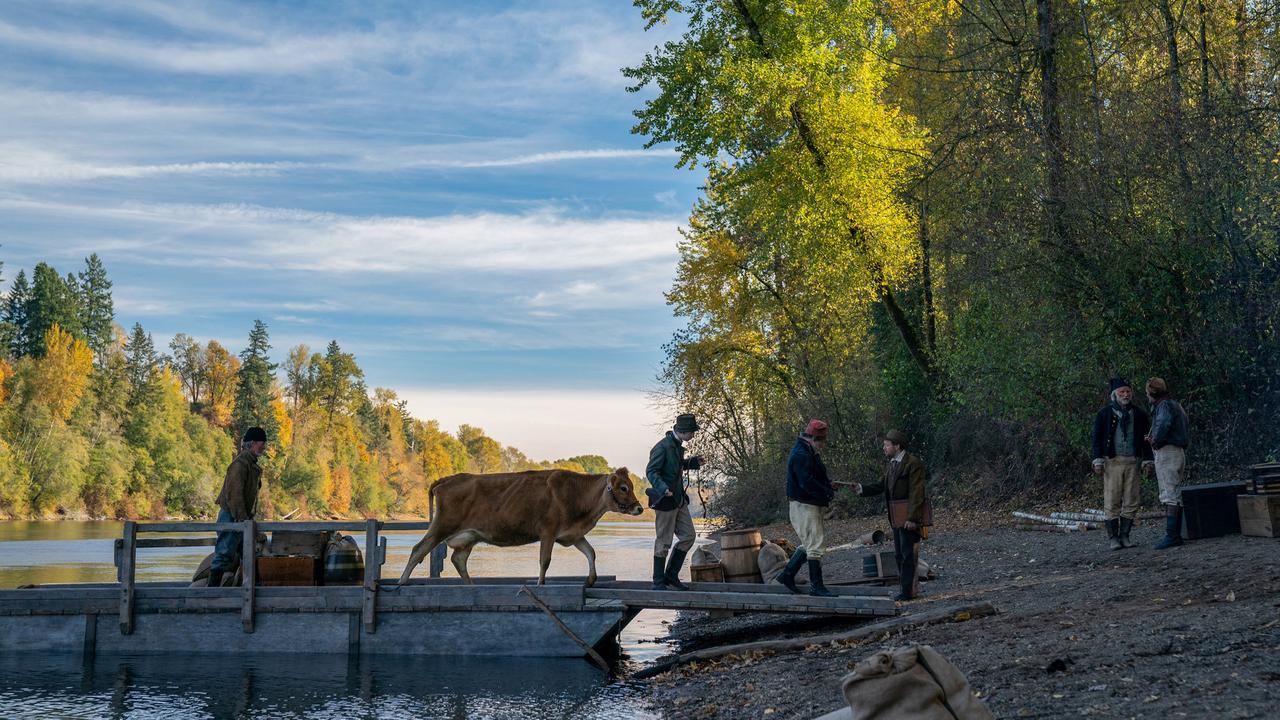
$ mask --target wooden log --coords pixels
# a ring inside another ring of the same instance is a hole
[[[121,585],[120,590],[119,623],[122,635],[130,635],[133,630],[134,590],[136,555],[136,542],[137,524],[132,521],[126,521],[124,526],[123,535],[120,571]]]
[[[1101,523],[1082,523],[1075,521],[1057,519],[1040,515],[1018,511],[1013,511],[1012,515],[1017,518],[1026,520],[1030,520],[1041,523],[1069,526],[1078,526],[1084,524],[1096,525],[1100,527]]]
[[[727,656],[761,651],[782,652],[804,649],[811,646],[835,643],[849,643],[876,637],[882,633],[939,623],[964,621],[997,614],[998,610],[989,601],[968,605],[939,608],[870,624],[849,632],[790,639],[742,643],[711,648],[679,655],[632,674],[631,679],[643,679],[650,678],[689,662],[718,659]]]
[[[604,672],[608,675],[613,674],[609,665],[591,646],[586,643],[576,634],[539,598],[525,585],[521,587],[520,592],[528,596],[534,604],[542,610],[559,628],[568,637],[576,644],[583,649],[589,658]]]
[[[748,593],[683,591],[664,591],[596,588],[585,589],[586,598],[617,599],[630,606],[660,609],[701,609],[746,610],[767,612],[846,615],[879,614],[888,615],[896,613],[896,603],[890,598],[878,598],[851,596],[841,596],[828,598],[803,595],[783,595]]]
[[[1104,521],[1104,516],[1100,514],[1067,512],[1052,512],[1049,517],[1053,519],[1080,522],[1098,523]]]
[[[364,597],[362,610],[364,629],[367,634],[372,634],[376,632],[376,613],[378,582],[381,570],[382,562],[379,556],[381,552],[378,540],[379,521],[371,519],[366,522]]]
[[[254,604],[256,585],[256,524],[253,518],[249,518],[242,523],[242,550],[241,561],[243,588],[243,598],[241,612],[241,618],[244,632],[249,633],[254,632]]]
[[[1074,526],[1047,524],[1027,523],[1017,523],[1014,528],[1021,531],[1035,531],[1065,533],[1071,533],[1083,531],[1085,528]]]
[[[796,597],[786,587],[776,583],[723,583],[694,581],[686,583],[692,591],[713,592],[751,593]],[[827,588],[838,596],[865,597],[890,597],[900,592],[897,588],[869,587],[830,586]],[[651,590],[652,584],[647,581],[614,580],[601,578],[593,587],[602,589],[607,588],[637,590]],[[804,583],[798,583],[798,587],[804,587]]]

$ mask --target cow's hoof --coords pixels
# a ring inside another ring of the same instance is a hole
[[[593,587],[598,577],[593,575],[587,578],[586,583],[586,587]]]

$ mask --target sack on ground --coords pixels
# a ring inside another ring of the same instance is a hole
[[[758,554],[758,565],[762,578],[765,583],[771,582],[784,570],[790,556],[777,544],[766,540]]]
[[[708,565],[721,562],[719,558],[708,544],[695,549],[692,558],[692,565]]]
[[[975,695],[962,672],[928,645],[915,645],[908,647],[878,652],[859,662],[853,671],[842,680],[842,688],[855,720],[994,720],[994,716]]]

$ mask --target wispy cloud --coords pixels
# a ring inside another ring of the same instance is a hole
[[[432,166],[466,168],[485,168],[519,166],[585,160],[608,160],[629,158],[666,159],[678,156],[677,151],[670,149],[596,149],[592,150],[574,150],[546,152],[487,160],[454,160],[424,161],[421,165]]]
[[[117,178],[136,179],[170,175],[264,175],[304,166],[300,162],[196,162],[134,165],[100,164],[73,160],[61,154],[38,150],[14,143],[0,144],[0,183],[23,184],[42,184],[86,181]]]

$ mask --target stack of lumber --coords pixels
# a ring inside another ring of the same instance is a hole
[[[1253,495],[1280,495],[1280,462],[1270,462],[1251,466],[1251,490]]]
[[[1104,519],[1101,514],[1096,515],[1088,511],[1080,512],[1054,512],[1047,516],[1021,511],[1013,511],[1013,515],[1017,520],[1017,528],[1021,530],[1056,532],[1074,532],[1102,528]]]

